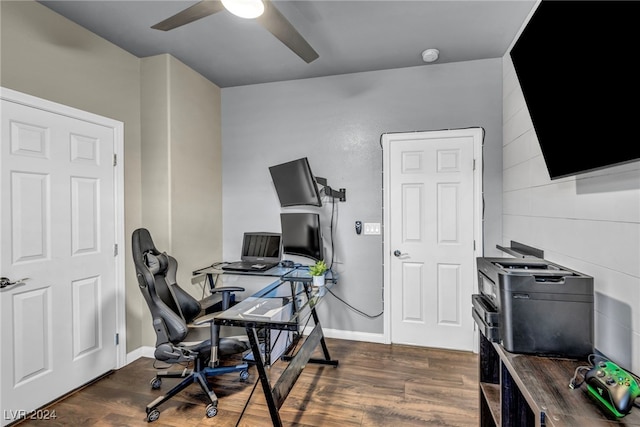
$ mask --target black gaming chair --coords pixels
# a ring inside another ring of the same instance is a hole
[[[214,313],[198,317],[202,312],[200,303],[176,284],[177,263],[174,258],[157,250],[148,230],[141,228],[134,231],[132,237],[132,252],[139,286],[150,310],[157,339],[156,343],[155,358],[159,361],[171,364],[192,364],[192,369],[181,369],[175,372],[159,371],[150,383],[153,389],[161,388],[162,378],[184,378],[181,382],[164,395],[157,398],[146,407],[148,422],[157,420],[161,412],[156,408],[192,383],[198,383],[210,400],[206,408],[207,418],[217,415],[217,397],[207,382],[208,377],[239,371],[242,381],[248,378],[248,364],[244,363],[231,366],[221,366],[218,357],[241,353],[248,350],[248,345],[240,340],[219,337],[219,326],[214,325],[213,320]],[[211,290],[222,296],[221,309],[228,308],[231,292],[244,291],[239,287],[219,287]]]

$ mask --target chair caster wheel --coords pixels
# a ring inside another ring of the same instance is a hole
[[[240,373],[240,379],[243,381],[245,381],[249,379],[249,372],[246,370],[242,370]]]
[[[216,416],[218,412],[216,405],[212,404],[209,404],[206,408],[206,416],[209,418],[211,418]]]
[[[153,408],[152,410],[148,412],[147,417],[147,422],[152,422],[156,421],[159,417],[160,416],[160,412],[157,408]]]
[[[155,377],[150,382],[151,388],[155,390],[159,389],[161,386],[162,382],[161,378]]]

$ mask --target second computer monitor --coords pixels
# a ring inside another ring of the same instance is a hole
[[[319,215],[315,213],[281,213],[282,241],[282,245],[283,253],[288,254],[302,256],[316,260],[320,260],[324,259],[323,248],[323,243]]]

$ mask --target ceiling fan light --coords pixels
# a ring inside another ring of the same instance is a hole
[[[252,19],[261,16],[264,11],[264,5],[262,0],[221,0],[222,3],[227,10],[233,14],[240,17],[248,19]]]

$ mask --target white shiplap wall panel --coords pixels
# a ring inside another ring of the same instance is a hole
[[[537,186],[546,185],[550,179],[543,155],[532,157],[529,162],[531,164],[530,171],[531,186]]]
[[[636,163],[624,165],[606,170],[599,171],[577,181],[577,192],[582,196],[581,201],[586,202],[579,208],[592,219],[605,219],[624,222],[637,222],[640,217],[640,192],[637,188],[640,184],[640,164]]]
[[[531,187],[531,161],[527,160],[510,167],[503,170],[503,190],[504,192],[522,189]]]
[[[530,214],[536,216],[543,216],[573,218],[579,218],[587,220],[625,222],[633,223],[640,215],[640,193],[631,189],[606,191],[608,186],[602,183],[604,177],[583,179],[577,181],[568,179],[555,181],[549,184],[531,188],[532,201]],[[621,181],[625,180],[638,179],[638,174],[634,172],[627,172],[617,176]],[[564,202],[569,198],[573,198],[573,203],[569,204]]]
[[[531,210],[531,204],[533,200],[532,193],[532,189],[524,189],[511,191],[503,193],[503,215],[518,216],[528,215]]]
[[[503,237],[504,235],[503,243],[509,246],[510,240],[515,240],[520,242],[529,244],[535,238],[535,234],[532,230],[532,219],[530,216],[520,215],[503,215]]]
[[[515,89],[520,87],[515,70],[513,64],[509,55],[505,55],[502,62],[503,78],[503,98],[506,99]],[[524,107],[521,104],[518,109]],[[507,114],[504,110],[503,108],[503,114]],[[511,116],[512,114],[507,115]]]
[[[527,108],[521,108],[514,113],[508,120],[504,122],[503,135],[503,145],[506,145],[532,128],[532,122]]]
[[[525,133],[516,138],[508,144],[503,146],[503,168],[506,169],[522,163],[528,160],[532,157],[531,148],[532,132],[525,132]]]
[[[539,217],[566,218],[577,218],[579,214],[576,204],[568,204],[564,202],[576,195],[575,181],[566,180],[564,181],[559,181],[549,185],[544,185],[531,188],[531,196],[532,198],[531,209],[528,214]]]
[[[512,239],[545,250],[545,258],[594,277],[595,297],[595,345],[597,349],[628,369],[640,374],[640,162],[633,163],[551,181],[508,53],[503,59],[503,223],[502,244],[508,245]]]
[[[504,84],[503,90],[506,91],[503,95],[503,100],[504,104],[503,111],[503,122],[507,122],[519,111],[525,107],[524,98],[522,91],[517,81],[515,73],[510,73],[511,81]]]

